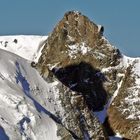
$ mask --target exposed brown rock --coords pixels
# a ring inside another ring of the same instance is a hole
[[[106,67],[112,65],[112,66],[117,64],[118,63],[118,59],[120,55],[119,51],[111,46],[109,46],[107,41],[106,40],[102,38],[102,33],[97,25],[90,21],[87,17],[82,15],[82,14],[75,12],[72,11],[65,14],[64,18],[57,25],[52,33],[48,38],[48,40],[42,51],[42,55],[39,60],[39,64],[46,64],[44,65],[52,64],[50,65],[59,64],[56,66],[64,67],[71,64],[78,63],[82,61],[89,62],[95,67],[97,68],[102,67]],[[79,50],[76,54],[75,53],[76,59],[70,57],[68,52],[70,51],[69,46],[72,45],[76,45],[80,47],[82,46],[81,42],[85,44],[85,47],[89,46],[89,51],[83,55]]]
[[[108,140],[107,134],[106,133],[103,127],[98,120],[91,112],[86,104],[85,100],[84,100],[83,96],[76,92],[71,91],[71,90],[64,86],[59,85],[60,94],[61,92],[59,99],[60,97],[61,104],[63,108],[65,111],[65,116],[62,121],[62,124],[64,124],[64,126],[67,126],[68,130],[72,132],[76,135],[77,139],[81,139],[80,140],[84,139],[99,140]],[[60,117],[63,116],[61,112],[58,113]]]
[[[91,114],[91,110],[102,109],[100,107],[106,104],[108,99],[113,96],[118,87],[118,83],[122,83],[117,96],[113,101],[109,108],[108,113],[108,124],[110,125],[110,129],[115,133],[119,132],[125,139],[140,140],[139,135],[140,131],[139,127],[140,121],[133,119],[126,119],[130,115],[126,113],[128,112],[123,113],[123,109],[127,109],[127,105],[124,101],[125,98],[128,97],[129,89],[135,85],[135,79],[132,75],[132,69],[133,65],[127,68],[120,65],[121,63],[122,56],[119,50],[112,46],[103,36],[104,27],[98,26],[92,22],[85,16],[78,12],[71,11],[66,13],[63,18],[54,29],[48,38],[47,42],[42,50],[42,54],[36,66],[35,66],[44,78],[47,79],[51,74],[53,78],[54,74],[65,86],[61,86],[61,93],[60,97],[62,105],[65,111],[68,116],[63,123],[65,125],[67,124],[70,131],[75,132],[80,139],[84,138],[85,129],[89,131],[86,132],[91,132],[90,137],[92,139],[107,139],[106,133],[104,129],[95,116]],[[93,71],[90,71],[86,65],[79,67],[82,61],[85,64],[89,64]],[[78,70],[72,69],[68,70],[67,68],[72,66],[78,66]],[[86,80],[89,79],[88,86],[83,82],[79,82]],[[84,118],[87,122],[81,122],[79,118]],[[93,91],[97,97],[93,97],[93,96],[90,91]],[[74,88],[72,87],[74,84],[78,84]],[[71,94],[73,89],[75,95]],[[106,95],[107,96],[103,96],[103,90]],[[96,78],[96,74],[101,76]],[[136,109],[139,104],[137,102]],[[93,82],[93,85],[89,84]],[[98,125],[98,132],[97,130]]]
[[[126,69],[125,74],[125,75],[122,82],[121,88],[119,90],[118,96],[114,99],[108,111],[108,121],[111,127],[114,131],[114,132],[118,132],[124,137],[128,139],[135,140],[139,140],[140,128],[139,130],[140,121],[137,117],[137,119],[133,118],[129,119],[129,117],[127,120],[127,118],[131,113],[132,110],[130,110],[128,104],[123,100],[128,97],[129,89],[130,88],[134,86],[135,80],[132,75],[132,65],[131,65]],[[134,107],[138,107],[140,105],[139,104]],[[130,111],[124,111],[122,110],[127,110],[127,109]]]
[[[103,68],[109,67],[111,66],[115,66],[119,64],[119,60],[121,57],[121,55],[118,49],[112,47],[106,39],[102,36],[103,34],[103,27],[98,26],[94,23],[92,22],[85,16],[80,13],[71,11],[72,12],[67,12],[64,17],[57,25],[54,29],[52,33],[48,38],[47,42],[42,51],[42,54],[37,65],[37,68],[39,68],[39,71],[43,71],[44,67],[51,69],[53,68],[51,67],[63,68],[69,65],[78,64],[82,62],[88,63],[93,67],[100,70]],[[109,94],[112,94],[115,90],[114,86],[116,81],[114,79],[111,84],[105,85],[105,89],[110,89]],[[74,51],[68,47],[72,45],[76,45],[77,48],[79,48],[77,52],[73,54],[73,57],[70,57],[70,53]],[[84,42],[84,47],[87,48],[87,52],[83,54],[82,52],[83,48],[82,49],[83,44]],[[110,75],[111,75],[115,73],[111,72]],[[108,78],[108,72],[106,75],[107,75]]]
[[[76,82],[79,83],[79,91],[75,90],[75,95],[72,95],[71,90],[68,91],[64,86],[58,88],[62,90],[60,96],[61,103],[65,111],[67,117],[63,123],[65,127],[67,125],[69,130],[75,133],[76,136],[80,139],[85,139],[86,135],[91,139],[101,140],[104,139],[109,139],[103,127],[95,116],[91,114],[91,110],[96,109],[94,110],[99,110],[103,109],[103,105],[107,103],[107,95],[105,91],[102,83],[103,81],[95,75],[100,70],[94,70],[94,64],[98,68],[101,64],[100,60],[96,56],[94,57],[94,50],[97,49],[98,51],[98,44],[100,45],[104,43],[107,44],[102,38],[103,27],[100,28],[86,17],[77,12],[72,11],[65,14],[64,18],[61,20],[52,33],[48,38],[47,42],[42,51],[42,54],[36,67],[42,76],[46,79],[46,72],[45,74],[46,69],[53,72],[60,81],[65,85],[69,87],[70,83],[74,78],[78,78]],[[70,66],[75,65],[75,69],[71,69],[72,73],[68,73],[65,77],[69,83],[63,83],[59,77],[57,72],[64,69],[67,71],[67,67],[72,67]],[[75,45],[80,49],[74,54],[74,57],[70,57],[69,52],[72,51],[68,46]],[[88,84],[91,80],[91,82],[96,82],[96,87],[93,83],[93,86],[84,86],[83,80],[88,80],[90,78]],[[89,47],[83,55],[81,48],[84,42],[85,48]],[[96,89],[95,94],[98,96],[94,96],[90,93],[92,89]],[[107,49],[113,52],[114,50],[108,45]],[[110,54],[110,59],[114,59],[113,58]],[[76,69],[79,69],[76,73]],[[83,91],[80,95],[79,93]],[[97,52],[95,55],[98,55]],[[94,79],[96,76],[96,80]],[[102,52],[105,53],[105,51]],[[61,111],[60,114],[61,117]],[[91,79],[90,77],[91,74]]]

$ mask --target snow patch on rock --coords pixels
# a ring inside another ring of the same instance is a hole
[[[70,58],[75,59],[76,57],[77,52],[78,53],[82,53],[80,54],[85,55],[86,54],[92,49],[87,46],[86,45],[84,42],[79,44],[69,45],[68,48],[69,48],[68,53],[70,57]]]

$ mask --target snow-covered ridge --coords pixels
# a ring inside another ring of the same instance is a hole
[[[13,53],[18,55],[28,60],[33,61],[37,61],[41,54],[41,51],[47,39],[47,36],[41,36],[25,35],[19,35],[15,36],[0,36],[0,48]]]
[[[57,140],[61,139],[57,135],[57,123],[52,119],[51,119],[50,115],[55,113],[55,108],[54,103],[52,103],[48,100],[54,98],[52,93],[56,93],[56,89],[55,85],[58,84],[55,82],[50,84],[44,81],[37,71],[30,66],[30,61],[38,60],[37,59],[41,53],[40,53],[47,38],[47,36],[5,36],[0,38],[0,140],[25,140],[29,139],[36,140]]]

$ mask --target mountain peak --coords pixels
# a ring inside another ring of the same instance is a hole
[[[99,33],[103,33],[104,29],[103,26],[95,24],[94,22],[90,21],[90,20],[87,16],[83,15],[82,14],[81,12],[77,11],[70,11],[66,12],[63,19],[65,19],[66,22],[70,24],[73,23],[74,25],[74,22],[76,26],[86,26],[87,29],[88,26],[86,25],[91,24],[89,25],[94,26],[95,30],[99,32]],[[88,24],[86,24],[87,21]]]
[[[75,15],[80,16],[81,14],[81,12],[73,10],[74,11],[70,11],[66,12],[64,16],[73,15]]]
[[[40,64],[42,60],[46,66],[45,62],[52,65],[58,64],[58,67],[60,63],[62,67],[63,66],[67,66],[65,65],[70,64],[84,61],[88,62],[89,61],[85,59],[85,56],[90,57],[94,56],[95,60],[95,61],[91,62],[95,64],[92,65],[99,68],[102,65],[108,66],[109,65],[115,65],[117,64],[120,57],[120,53],[118,49],[114,48],[103,36],[104,27],[100,26],[96,25],[96,24],[89,20],[89,18],[81,14],[80,12],[71,11],[66,13],[62,19],[56,26],[53,31],[48,38],[47,42],[44,47],[42,51],[42,56],[39,61]],[[47,59],[43,60],[43,57]]]
[[[62,38],[65,39],[66,39],[66,36],[71,37],[75,42],[79,42],[83,41],[88,43],[89,45],[92,44],[93,44],[93,42],[102,36],[104,30],[102,26],[99,26],[94,23],[87,17],[83,15],[79,12],[75,11],[70,11],[66,13],[61,21],[59,22],[54,30],[54,32],[59,32],[59,34],[61,33]]]
[[[56,26],[53,31],[49,36],[6,36],[0,37],[0,120],[0,139],[16,139],[65,140],[70,140],[74,139],[83,140],[108,140],[119,135],[125,139],[140,140],[140,67],[140,59],[127,57],[120,53],[118,49],[111,45],[109,41],[103,36],[103,27],[96,24],[87,17],[76,11],[71,11],[66,13],[60,22]]]
[[[130,87],[134,87],[133,91],[135,91],[135,83],[133,71],[133,67],[135,67],[133,61],[129,58],[125,60],[125,59],[118,49],[111,45],[110,43],[103,35],[104,28],[98,25],[93,22],[87,17],[78,12],[72,11],[68,11],[64,16],[61,21],[57,24],[53,31],[48,38],[46,43],[42,51],[42,54],[36,66],[42,76],[47,80],[52,79],[53,76],[70,90],[73,90],[78,97],[81,96],[85,103],[84,108],[88,108],[94,112],[97,111],[101,111],[106,103],[107,108],[102,111],[108,110],[108,123],[112,128],[113,132],[119,132],[123,137],[128,138],[137,139],[137,133],[134,136],[130,128],[127,133],[123,128],[124,127],[120,120],[118,123],[118,118],[125,118],[124,123],[125,121],[125,128],[132,127],[132,129],[136,127],[136,123],[140,123],[138,118],[136,122],[134,117],[128,122],[127,118],[133,114],[130,108],[126,116],[124,113],[126,108],[126,104],[122,104],[126,98],[127,99]],[[65,103],[65,96],[69,96],[67,100],[71,100],[73,97],[68,93],[67,94],[69,95],[63,94],[64,96],[60,98],[66,107],[67,101]],[[135,108],[137,111],[139,106],[130,104],[131,107]],[[103,133],[104,138],[104,130],[100,129]],[[79,104],[83,104],[79,99]],[[78,104],[74,107],[78,108]],[[118,104],[121,107],[117,108]],[[62,88],[63,92],[66,90]],[[132,93],[129,94],[133,97]],[[84,137],[79,135],[80,138]],[[81,107],[81,113],[83,110]],[[139,131],[138,127],[137,129],[138,133]],[[120,114],[120,110],[122,111]],[[132,126],[131,124],[135,124]],[[118,115],[117,117],[116,112]]]
[[[39,71],[46,81],[54,80],[54,77],[64,85],[59,89],[62,91],[69,91],[64,93],[60,95],[60,102],[63,102],[65,112],[68,110],[67,118],[72,120],[77,126],[77,128],[73,128],[69,122],[63,122],[64,124],[67,123],[68,129],[73,132],[75,132],[74,129],[77,129],[76,136],[80,139],[84,139],[84,134],[86,129],[88,134],[89,139],[95,139],[93,138],[99,139],[102,137],[102,139],[109,139],[101,124],[97,121],[93,121],[96,117],[90,111],[101,111],[107,102],[108,96],[104,88],[103,84],[105,80],[104,75],[100,70],[102,65],[108,65],[103,63],[107,58],[108,54],[107,50],[111,50],[111,56],[109,53],[110,61],[113,61],[116,52],[114,48],[104,39],[100,30],[101,28],[91,21],[85,16],[78,12],[70,11],[65,14],[61,21],[57,24],[52,33],[48,38],[46,43],[42,51],[42,54],[38,62],[36,67]],[[80,121],[79,124],[76,124],[81,118],[79,117],[82,116],[86,119],[88,115],[89,117],[90,127],[94,126],[98,126],[99,128],[97,131],[89,128],[86,124]],[[73,112],[77,113],[76,110],[79,110],[79,115],[75,118],[71,118]],[[67,108],[68,103],[69,104],[75,107]],[[97,133],[101,132],[101,137]],[[71,93],[71,90],[74,94],[74,97]],[[84,128],[79,128],[84,125]],[[116,63],[115,59],[113,63]]]

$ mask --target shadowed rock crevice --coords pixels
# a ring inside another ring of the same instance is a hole
[[[63,68],[54,68],[52,71],[54,74],[58,79],[60,81],[66,86],[70,88],[72,90],[82,94],[89,109],[94,111],[98,111],[103,109],[103,107],[106,103],[107,99],[107,93],[104,88],[103,86],[103,82],[106,80],[104,75],[98,70],[92,67],[89,63],[84,62],[80,62],[82,63],[70,65]]]

